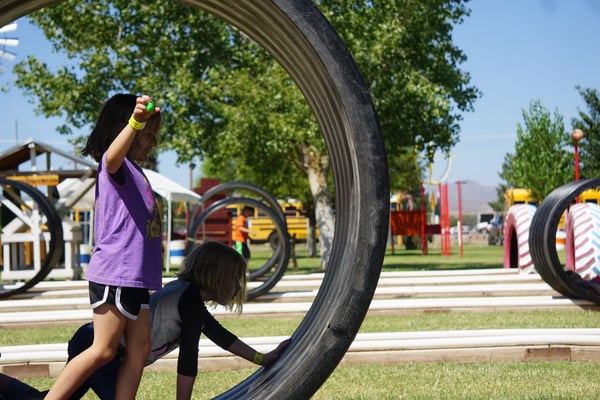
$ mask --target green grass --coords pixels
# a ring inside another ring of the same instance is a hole
[[[503,246],[489,246],[485,244],[465,244],[462,258],[460,254],[460,249],[456,246],[451,247],[452,255],[448,256],[442,255],[440,248],[430,248],[427,255],[422,255],[421,250],[406,250],[396,247],[393,255],[389,245],[385,255],[382,271],[404,271],[427,270],[469,269],[492,268],[503,268]],[[298,243],[295,248],[297,267],[293,268],[291,259],[285,274],[303,274],[320,272],[320,259],[316,257],[307,257],[306,243]],[[265,263],[271,255],[271,251],[268,245],[253,245],[251,249],[252,253],[249,269],[257,269]]]
[[[389,245],[385,255],[382,271],[404,271],[462,269],[497,268],[503,268],[503,248],[499,246],[489,246],[485,244],[465,244],[462,258],[458,246],[451,247],[452,255],[448,256],[442,255],[440,248],[430,248],[427,255],[422,255],[421,250],[405,250],[401,247],[396,247],[393,255]],[[297,243],[295,249],[297,266],[293,267],[293,261],[291,257],[285,274],[306,274],[322,272],[320,268],[320,258],[307,256],[306,243]],[[268,244],[256,244],[251,246],[252,256],[249,265],[249,270],[256,270],[265,264],[271,256],[272,252]],[[169,275],[174,277],[178,270],[178,265],[172,265]]]
[[[350,367],[338,367],[312,398],[316,400],[396,400],[400,399],[421,400],[500,400],[504,399],[535,400],[597,400],[600,386],[596,381],[599,364],[592,362],[534,362],[522,363],[500,362],[496,363],[471,363],[467,364],[451,363],[421,364],[388,366],[374,365]],[[232,387],[251,374],[254,370],[202,372],[195,384],[193,399],[209,399]],[[172,372],[158,372],[148,371],[144,374],[136,400],[174,399],[176,374]],[[32,378],[26,381],[38,388],[49,388],[54,379]],[[84,399],[95,399],[95,395],[89,394]]]
[[[442,270],[458,270],[492,268],[503,268],[503,248],[499,246],[475,245],[465,245],[463,250],[463,256],[460,256],[459,247],[452,247],[452,255],[448,256],[442,255],[440,249],[429,249],[427,256],[422,254],[421,250],[396,250],[394,255],[389,248],[386,253],[382,270],[385,271],[410,271],[421,270],[425,271]]]

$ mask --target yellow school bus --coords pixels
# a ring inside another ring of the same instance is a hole
[[[285,202],[281,201],[279,203],[284,213],[288,230],[290,237],[295,237],[295,241],[306,241],[309,221],[305,214],[302,203],[294,201],[289,201]],[[260,209],[254,208],[254,215],[248,218],[248,227],[255,233],[249,237],[251,242],[260,243],[269,241],[276,235],[276,229],[273,220]],[[245,204],[231,204],[226,209],[230,211],[232,218],[232,229],[235,229],[235,218],[240,214]],[[318,238],[318,230],[315,229],[315,237]]]

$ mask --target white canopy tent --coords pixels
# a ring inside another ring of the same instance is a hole
[[[167,227],[166,270],[170,271],[172,243],[171,239],[172,233],[172,202],[178,202],[197,203],[201,202],[202,196],[167,178],[154,171],[148,169],[144,169],[144,172],[150,182],[152,190],[167,200]]]

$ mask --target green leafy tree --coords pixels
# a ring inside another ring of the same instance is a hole
[[[507,153],[504,159],[501,176],[507,183],[509,187],[520,187],[530,189],[535,198],[542,199],[554,189],[572,180],[574,175],[573,158],[570,136],[565,130],[563,118],[556,110],[553,115],[538,100],[531,103],[528,111],[523,110],[523,125],[517,124],[517,137],[514,153]]]
[[[401,158],[416,148],[419,153],[434,155],[437,149],[446,154],[459,141],[459,124],[463,112],[471,111],[473,103],[481,93],[470,83],[470,75],[458,67],[466,60],[466,55],[452,43],[452,29],[471,14],[464,0],[435,0],[431,1],[393,0],[381,2],[342,0],[320,0],[319,5],[350,49],[366,80],[380,120],[390,164],[396,164],[395,158]],[[392,185],[396,182],[407,182],[413,179],[391,176]],[[396,189],[414,191],[415,187],[392,187]],[[413,169],[407,174],[415,174]]]
[[[333,211],[329,157],[317,125],[300,93],[284,71],[256,45],[218,19],[175,2],[145,2],[138,0],[71,0],[56,6],[45,8],[31,15],[32,21],[43,29],[56,51],[65,54],[68,62],[55,73],[34,57],[16,66],[17,86],[37,100],[39,111],[48,116],[64,115],[67,122],[60,130],[66,134],[93,122],[102,104],[111,94],[121,91],[152,94],[164,110],[162,148],[175,150],[181,163],[199,159],[205,162],[208,170],[222,172],[223,176],[251,181],[279,195],[294,185],[302,195],[310,194],[321,237],[321,257],[325,268],[333,234]],[[430,149],[448,150],[458,142],[460,114],[470,110],[479,93],[470,83],[470,76],[458,67],[466,57],[452,42],[452,28],[470,14],[463,0],[397,0],[374,2],[322,0],[316,3],[328,17],[352,52],[368,84],[380,119],[392,172],[403,175],[391,179],[397,185],[417,185],[420,178],[420,171],[414,168],[412,151],[428,154]]]
[[[488,201],[488,205],[492,208],[493,211],[498,212],[502,212],[504,209],[504,194],[505,194],[508,187],[505,183],[500,183],[496,188],[497,198],[495,201],[489,202]]]
[[[584,137],[579,143],[580,175],[580,179],[600,177],[600,97],[597,89],[585,89],[578,86],[576,88],[585,102],[587,107],[587,114],[579,109],[579,117],[571,119],[573,128],[581,129],[584,133]]]
[[[176,150],[180,162],[187,162],[196,157],[203,157],[207,144],[222,127],[218,101],[214,101],[215,86],[212,80],[214,69],[224,64],[231,66],[239,64],[236,48],[246,42],[220,20],[175,2],[152,3],[135,0],[76,0],[45,8],[28,16],[32,22],[41,28],[52,43],[55,52],[60,52],[67,61],[55,72],[34,56],[29,56],[26,61],[17,64],[14,69],[17,76],[16,86],[36,101],[38,111],[47,116],[64,116],[66,122],[58,131],[69,136],[74,128],[89,127],[95,120],[101,107],[108,97],[117,92],[125,92],[151,94],[163,111],[162,148]]]

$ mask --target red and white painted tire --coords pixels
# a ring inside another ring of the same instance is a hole
[[[593,203],[579,203],[571,206],[567,216],[566,227],[567,231],[566,258],[566,268],[575,271],[584,279],[590,279],[598,275],[600,271],[600,206]]]
[[[519,204],[511,207],[507,213],[504,231],[504,268],[518,267],[520,273],[532,273],[536,272],[531,258],[529,246],[529,231],[533,216],[536,210],[535,206],[528,204]],[[517,251],[516,266],[511,260],[511,252]],[[516,235],[516,244],[517,248],[513,250],[514,243],[513,239]]]

